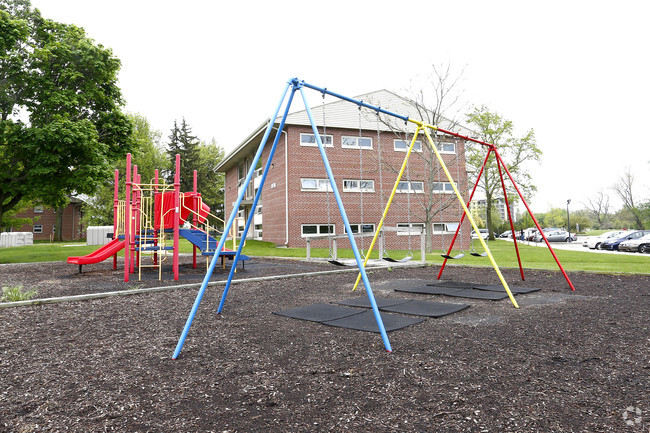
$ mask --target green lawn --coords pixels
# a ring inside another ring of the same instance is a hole
[[[554,250],[566,271],[582,271],[612,273],[650,274],[650,255],[608,254],[598,254],[585,251],[576,251]],[[84,255],[96,250],[98,246],[88,246],[78,243],[41,243],[31,246],[4,248],[0,249],[0,263],[15,263],[57,261],[65,261],[68,256]],[[269,256],[306,258],[306,248],[275,248],[272,243],[257,241],[248,241],[243,251],[246,255],[257,256]],[[559,269],[548,249],[519,244],[523,268],[550,269]],[[490,243],[489,247],[499,267],[518,267],[513,242],[498,240]],[[449,261],[457,264],[492,267],[487,257],[473,257],[466,251],[465,258]],[[426,257],[428,264],[441,264],[443,260],[438,251]],[[329,252],[327,248],[313,248],[311,252],[312,256],[326,258]],[[403,258],[407,251],[392,250],[388,252],[392,258]],[[339,258],[354,258],[351,250],[339,249]],[[191,244],[182,239],[181,252],[188,253],[192,251]],[[414,260],[420,260],[420,253],[418,249],[414,254]],[[371,258],[377,258],[376,251]]]

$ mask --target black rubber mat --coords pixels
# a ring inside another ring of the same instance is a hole
[[[497,292],[505,292],[505,289],[502,284],[492,284],[488,285],[477,285],[472,288],[480,290],[492,291]],[[535,292],[541,290],[541,288],[528,288],[513,286],[509,286],[511,293],[516,294],[523,294]]]
[[[379,328],[372,310],[367,310],[361,313],[330,321],[322,322],[325,325],[371,332],[379,333]],[[427,319],[402,316],[386,313],[380,313],[386,332],[389,332],[404,328],[421,322]]]
[[[437,287],[427,286],[425,287],[407,288],[395,289],[396,291],[401,292],[416,293],[438,295],[443,295],[455,297],[474,299],[500,300],[509,296],[504,292],[502,293],[493,291],[473,289]]]
[[[471,288],[475,287],[476,283],[459,282],[450,280],[440,280],[432,282],[426,284],[429,286],[439,287],[458,288]]]
[[[415,300],[391,306],[383,307],[382,311],[394,312],[398,313],[430,317],[440,317],[455,313],[470,307],[468,304],[456,304]]]
[[[461,289],[456,288],[444,287],[437,287],[425,285],[420,286],[406,287],[395,288],[394,290],[398,292],[415,293],[423,294],[440,295],[446,295],[454,292]]]
[[[371,308],[370,300],[369,300],[368,296],[362,296],[357,298],[346,300],[333,302],[336,304],[349,306],[356,307]],[[378,307],[379,308],[387,307],[408,302],[410,301],[409,299],[397,298],[386,298],[376,297],[375,300]]]
[[[327,321],[344,318],[350,316],[363,313],[365,311],[351,308],[322,303],[315,304],[272,313],[277,315],[321,323]]]

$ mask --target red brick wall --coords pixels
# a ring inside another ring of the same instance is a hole
[[[42,225],[42,233],[34,233],[34,240],[49,240],[53,238],[56,221],[56,214],[52,208],[44,208],[42,212],[34,212],[34,209],[30,209],[16,216],[20,218],[24,217],[33,219],[33,225],[24,225],[14,231],[25,232],[33,232],[34,225]],[[82,214],[79,204],[70,203],[64,210],[63,216],[62,239],[65,241],[73,241],[80,240],[85,238],[85,231],[81,220]]]
[[[290,125],[285,128],[286,134],[282,135],[262,193],[263,211],[263,239],[279,245],[285,245],[286,229],[285,138],[288,147],[287,170],[289,217],[289,247],[306,246],[306,241],[301,236],[301,224],[327,224],[329,203],[329,222],[335,225],[336,235],[344,234],[344,225],[333,193],[301,191],[301,178],[326,179],[327,175],[318,147],[300,146],[300,133],[312,133],[311,127]],[[373,149],[360,151],[356,149],[341,148],[341,135],[358,137],[360,131],[328,128],[327,135],[333,135],[334,147],[327,147],[326,151],[348,219],[351,224],[378,224],[406,153],[395,151],[393,142],[396,136],[390,133],[381,133],[381,146],[383,193],[383,203],[380,194],[378,147],[376,131],[364,131],[361,136],[373,138]],[[397,193],[384,223],[384,227],[395,227],[399,223],[415,223],[424,221],[420,200],[429,194],[410,194],[410,218],[407,207],[408,195]],[[464,156],[464,144],[460,140],[456,145],[460,156],[457,170],[457,154],[443,154],[443,159],[463,196],[467,201],[467,183]],[[433,218],[434,222],[453,222],[459,220],[462,210],[454,194],[434,194],[432,205],[436,208],[444,202],[449,207]],[[413,152],[409,162],[409,172],[411,181],[425,181],[425,187],[428,176],[428,164]],[[360,179],[375,180],[375,193],[343,192],[343,179]],[[236,197],[237,171],[236,166],[226,174],[226,208],[229,212]],[[395,232],[386,232],[386,247],[390,249],[408,247],[408,236],[398,236]],[[453,234],[432,236],[433,248],[443,250],[451,241]],[[468,248],[470,228],[468,223],[464,223],[462,233],[463,247]],[[411,247],[417,251],[420,246],[420,237],[411,237]],[[312,242],[313,247],[327,247],[328,240]],[[370,246],[371,237],[358,241],[358,245]],[[448,181],[438,167],[437,181]],[[267,161],[271,142],[263,153],[263,164]],[[338,241],[341,248],[350,248],[347,240],[343,239]]]

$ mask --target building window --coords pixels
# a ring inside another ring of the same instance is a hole
[[[332,191],[332,188],[328,179],[301,178],[301,191],[314,191],[319,192]]]
[[[454,142],[438,142],[437,144],[436,142],[436,147],[440,153],[448,153],[452,154],[456,153],[456,143]]]
[[[448,234],[455,233],[460,223],[456,222],[442,222],[440,223],[434,223],[433,226],[433,234]]]
[[[343,191],[346,192],[375,192],[374,180],[343,180]]]
[[[406,152],[408,149],[411,143],[410,141],[403,140],[399,139],[395,139],[394,142],[394,150],[397,151],[402,151]],[[420,152],[422,151],[422,143],[420,140],[416,140],[414,145],[413,147],[413,151]]]
[[[44,206],[42,205],[38,205],[33,208],[34,213],[43,213],[44,211]]]
[[[315,134],[311,133],[300,133],[300,146],[306,146],[317,147],[317,143]],[[324,135],[324,137],[321,133],[321,141],[324,147],[333,147],[333,136],[328,134]]]
[[[43,226],[39,224],[40,225],[34,225],[33,228],[33,233],[38,234],[43,233]]]
[[[372,138],[368,137],[342,136],[342,147],[345,148],[370,149],[372,149]]]
[[[436,193],[453,193],[454,191],[452,184],[449,182],[433,182],[432,187],[433,192]]]
[[[358,234],[361,227],[362,233],[374,233],[375,231],[375,225],[373,224],[350,224],[350,227],[353,234]],[[347,229],[344,228],[344,231],[346,235],[347,233]]]
[[[410,234],[411,235],[419,235],[424,228],[424,223],[398,223],[397,226],[398,230],[397,235],[405,236]],[[410,226],[410,231],[409,229]]]
[[[400,181],[397,188],[396,193],[422,193],[424,190],[424,183],[421,181],[410,181],[412,182],[404,181]]]
[[[329,234],[334,235],[335,233],[335,225],[333,224],[330,225],[326,224],[302,224],[301,227],[301,237],[305,237],[325,235]]]

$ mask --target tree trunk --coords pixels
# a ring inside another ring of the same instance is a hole
[[[433,253],[434,248],[433,247],[433,229],[432,225],[428,219],[425,223],[425,251],[428,255],[429,254]]]
[[[54,240],[60,242],[63,240],[62,234],[63,228],[63,215],[65,207],[57,207],[56,210],[56,218],[55,229]]]
[[[488,231],[488,240],[495,240],[493,226],[491,209],[492,207],[492,195],[488,192],[486,192],[486,227]]]

